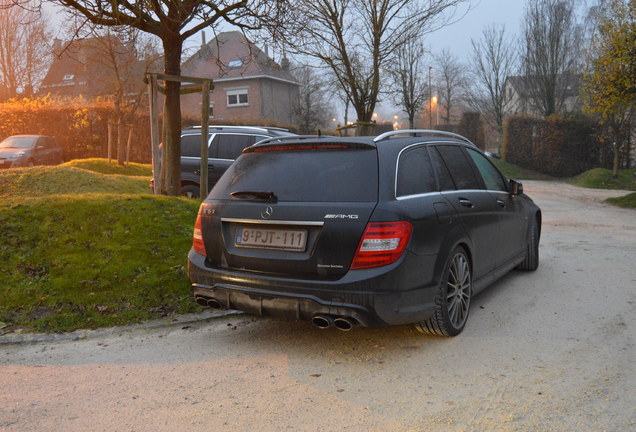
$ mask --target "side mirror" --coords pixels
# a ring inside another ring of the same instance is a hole
[[[509,179],[509,192],[513,195],[518,195],[523,194],[523,187],[522,183],[513,179]]]

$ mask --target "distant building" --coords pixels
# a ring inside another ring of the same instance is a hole
[[[108,40],[106,36],[76,40],[63,44],[59,39],[55,39],[53,49],[53,61],[40,87],[38,94],[43,96],[47,94],[70,97],[85,96],[83,97],[109,96],[114,93],[119,81],[129,90],[137,89],[143,86],[143,80],[147,62],[137,60],[134,48],[123,45],[116,37]],[[118,72],[114,72],[116,63]]]
[[[511,101],[511,113],[515,114],[542,115],[536,108],[537,102],[534,98],[536,91],[532,88],[534,80],[526,76],[508,76],[504,85],[504,90],[507,96]],[[580,83],[582,78],[581,74],[568,74],[560,76],[557,82],[557,112],[571,112],[580,111],[582,104],[579,94]],[[559,100],[563,101],[559,108]]]
[[[203,78],[213,79],[214,88],[210,94],[210,120],[215,123],[231,122],[250,123],[275,123],[281,125],[290,125],[294,123],[294,108],[299,96],[299,84],[289,71],[289,62],[284,56],[279,65],[238,31],[219,33],[214,39],[206,44],[204,35],[200,49],[183,64],[181,70],[182,75]],[[201,94],[189,94],[182,97],[182,114],[201,117]]]

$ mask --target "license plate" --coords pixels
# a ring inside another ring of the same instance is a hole
[[[254,248],[273,249],[291,251],[304,251],[306,248],[307,230],[289,230],[271,229],[247,227],[238,227],[235,242],[235,246],[240,247]]]

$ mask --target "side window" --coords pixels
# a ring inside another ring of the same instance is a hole
[[[398,162],[397,175],[396,196],[404,196],[420,194],[435,191],[436,189],[436,182],[431,168],[430,161],[426,147],[419,147],[405,151],[401,154]]]
[[[181,137],[181,156],[196,157],[200,157],[201,153],[201,135],[185,135]]]
[[[431,161],[437,175],[439,186],[439,191],[455,190],[456,188],[451,175],[446,165],[438,151],[436,147],[430,147],[430,153]]]
[[[472,167],[463,150],[459,146],[441,145],[437,147],[445,163],[449,170],[457,189],[483,189],[483,186],[475,174]]]
[[[488,190],[503,191],[507,191],[506,183],[499,171],[498,171],[486,157],[474,150],[468,149],[468,154],[473,160],[484,181]]]
[[[220,159],[227,159],[234,160],[240,155],[243,149],[253,144],[254,142],[254,137],[250,135],[221,134],[216,136],[219,137],[217,153],[217,157]]]

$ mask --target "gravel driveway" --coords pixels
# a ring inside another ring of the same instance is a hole
[[[150,329],[142,328],[92,336],[84,340],[10,344],[0,344],[0,431],[191,431],[635,431],[636,421],[636,212],[605,205],[602,200],[622,193],[583,189],[551,182],[526,181],[525,190],[542,207],[544,215],[540,267],[535,273],[513,272],[475,298],[466,330],[456,338],[425,337],[407,326],[384,329],[356,329],[350,332],[320,331],[311,325],[237,316]]]

